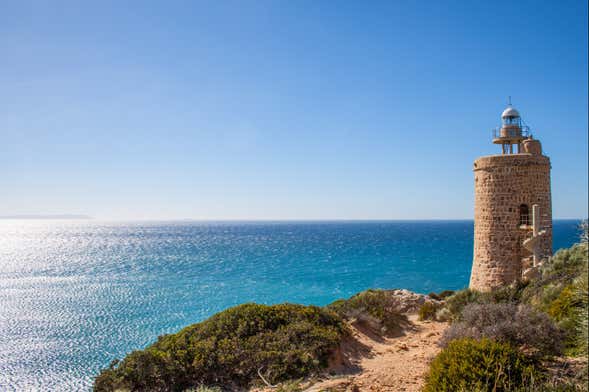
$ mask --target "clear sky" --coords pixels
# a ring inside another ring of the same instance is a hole
[[[553,212],[555,217],[587,217],[588,178],[587,1],[576,1],[210,1],[0,1],[0,215],[80,213],[106,219],[384,219],[473,218],[473,159],[499,151],[491,142],[491,129],[498,125],[509,94],[552,160]]]

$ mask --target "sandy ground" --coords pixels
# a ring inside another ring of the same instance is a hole
[[[309,392],[330,391],[420,391],[423,385],[425,373],[430,362],[440,350],[437,343],[448,323],[425,321],[418,321],[417,316],[413,315],[409,317],[411,324],[396,336],[384,338],[357,327],[353,327],[353,337],[342,346],[340,362],[345,364],[338,369],[334,369],[336,374],[330,378],[316,383],[304,390]]]

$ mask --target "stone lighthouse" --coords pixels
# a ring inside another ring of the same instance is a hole
[[[551,166],[549,158],[542,153],[542,148],[539,140],[533,138],[528,127],[524,125],[519,112],[510,104],[501,114],[502,126],[494,131],[493,143],[501,147],[501,154],[481,157],[474,161],[475,193],[474,238],[474,253],[470,284],[471,289],[486,291],[532,276],[537,273],[538,267],[544,259],[552,254],[552,222],[550,172]]]

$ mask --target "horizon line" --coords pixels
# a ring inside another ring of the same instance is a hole
[[[204,223],[209,222],[276,222],[390,222],[413,221],[474,221],[474,217],[466,218],[208,218],[204,219],[200,218],[100,218],[84,215],[49,215],[43,216],[12,215],[0,216],[0,220],[26,220],[30,221],[37,220],[57,220],[64,221],[68,220],[75,221],[100,221],[123,222],[200,222]],[[576,220],[580,221],[587,220],[587,217],[556,217],[552,220]]]

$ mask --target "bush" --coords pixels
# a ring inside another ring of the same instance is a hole
[[[445,290],[437,294],[439,298],[443,300],[449,297],[455,293],[455,291],[453,290]]]
[[[377,333],[388,334],[394,334],[410,324],[406,316],[398,311],[398,299],[385,290],[368,290],[353,296],[346,300],[338,300],[326,307],[334,311],[346,320],[354,320],[364,326],[369,328]]]
[[[163,336],[145,350],[133,352],[122,361],[113,363],[110,368],[103,370],[95,380],[94,391],[112,391],[116,389],[163,391],[178,391],[199,385],[218,385],[232,388],[246,386],[259,379],[258,370],[270,383],[309,375],[326,367],[329,356],[339,344],[346,331],[340,317],[333,312],[318,307],[287,304],[270,306],[254,304],[244,304],[219,313],[205,321],[188,327],[175,334]]]
[[[202,385],[195,388],[191,388],[184,391],[185,392],[222,392],[221,388],[217,387],[210,387]]]
[[[502,287],[496,289],[490,292],[484,293],[485,301],[487,303],[515,303],[520,302],[524,290],[530,282],[516,281],[509,285]]]
[[[446,298],[454,294],[455,292],[452,290],[445,290],[439,293],[431,292],[428,295],[430,298],[438,301],[442,301]]]
[[[542,267],[542,277],[533,281],[523,290],[521,300],[532,305],[547,312],[553,301],[557,299],[562,291],[574,281],[578,277],[584,275],[587,267],[588,257],[588,250],[587,243],[581,243],[575,245],[568,249],[561,249],[547,262]]]
[[[569,248],[558,251],[554,257],[543,265],[541,278],[534,280],[523,290],[522,301],[528,303],[550,315],[566,333],[566,348],[568,354],[577,355],[586,353],[586,329],[583,324],[583,320],[586,320],[587,300],[583,298],[583,282],[587,275],[588,257],[588,247],[586,242],[582,242]]]
[[[170,361],[166,353],[156,350],[147,350],[143,351],[135,351],[131,353],[121,362],[113,361],[108,369],[103,371],[97,376],[94,386],[94,391],[113,391],[122,387],[127,387],[134,391],[148,390],[157,391],[166,391],[168,385],[174,385],[183,383],[177,378],[182,375],[176,372],[176,368],[174,363]]]
[[[481,303],[483,300],[483,294],[477,291],[469,289],[465,289],[459,291],[447,298],[444,308],[446,309],[449,315],[449,321],[455,321],[460,319],[463,308],[467,305],[473,303]]]
[[[442,303],[426,302],[419,308],[418,314],[419,320],[435,320],[437,319],[436,315],[438,311],[442,306]]]
[[[574,282],[574,293],[579,306],[576,310],[574,317],[575,321],[575,338],[573,346],[575,352],[579,355],[586,356],[588,355],[589,335],[589,326],[588,322],[589,316],[589,289],[588,281],[589,273],[586,266],[584,273]]]
[[[293,380],[281,384],[275,387],[274,391],[279,392],[303,392],[303,388],[299,385],[301,380]]]
[[[511,391],[517,388],[528,386],[542,379],[543,375],[538,369],[536,361],[526,356],[508,344],[496,342],[486,339],[479,340],[467,339],[453,340],[433,361],[426,378],[425,392],[488,391]]]
[[[573,283],[564,287],[553,301],[548,304],[548,313],[555,321],[561,321],[573,318],[576,310],[580,306],[580,302],[575,293]]]
[[[445,310],[445,319],[452,321],[457,321],[461,319],[462,310],[469,304],[482,304],[505,303],[520,303],[524,291],[528,284],[523,282],[518,281],[506,286],[497,288],[489,292],[480,292],[469,289],[460,290],[447,298],[444,306]]]
[[[441,346],[448,346],[452,340],[466,338],[480,339],[486,338],[510,344],[515,347],[519,347],[531,350],[535,354],[542,356],[559,354],[562,350],[562,344],[563,336],[562,332],[547,315],[526,305],[504,304],[469,304],[463,309],[461,321],[452,324],[445,332],[440,342]]]
[[[436,320],[444,322],[448,322],[452,320],[452,315],[450,311],[447,308],[443,307],[437,311],[436,314]]]
[[[434,292],[430,292],[427,296],[432,299],[438,301],[440,301],[442,299],[438,294]]]

